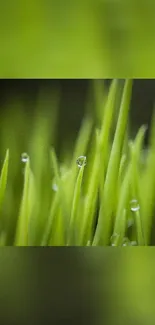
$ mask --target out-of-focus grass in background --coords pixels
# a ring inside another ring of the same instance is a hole
[[[0,58],[0,77],[5,78],[52,77],[55,78],[81,78],[85,77],[89,78],[122,77],[154,77],[155,71],[154,65],[155,49],[155,42],[154,38],[155,28],[155,2],[152,0],[144,0],[140,2],[136,0],[82,0],[76,1],[50,0],[27,0],[26,3],[19,0],[14,1],[9,0],[0,2],[0,41],[1,45]]]

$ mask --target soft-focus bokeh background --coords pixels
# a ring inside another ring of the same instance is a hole
[[[132,77],[147,78],[154,77],[155,71],[154,59],[155,55],[155,41],[154,37],[155,29],[155,4],[154,0],[86,0],[77,0],[73,1],[65,0],[27,0],[26,2],[18,0],[8,0],[0,2],[0,42],[1,46],[0,57],[0,77],[5,78],[40,78],[44,77],[51,78],[83,78]]]
[[[19,249],[15,248],[5,248],[0,250],[0,323],[9,325],[28,324],[45,324],[49,322],[50,324],[61,325],[81,324],[100,325],[106,324],[113,325],[117,324],[122,325],[144,325],[146,324],[153,325],[155,317],[154,306],[154,292],[155,288],[154,281],[155,264],[154,255],[154,249],[143,249],[138,247],[125,249],[103,248],[90,249],[88,248],[75,249],[71,248],[65,249],[23,248]]]

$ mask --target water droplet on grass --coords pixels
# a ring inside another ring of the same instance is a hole
[[[57,192],[58,191],[58,187],[56,183],[53,183],[52,186],[53,191]]]
[[[117,242],[120,236],[119,234],[115,233],[111,236],[110,243],[111,241],[111,246],[117,246]]]
[[[126,237],[124,237],[122,246],[130,246],[131,245],[130,240]]]
[[[22,162],[26,163],[29,159],[29,157],[27,153],[22,153],[21,158]]]
[[[87,161],[86,160],[86,156],[79,156],[76,162],[79,168],[80,168],[86,165]]]
[[[140,205],[139,205],[137,200],[135,199],[130,202],[131,206],[131,211],[133,211],[134,212],[139,210],[140,209]]]

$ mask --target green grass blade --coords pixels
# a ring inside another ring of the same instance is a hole
[[[53,229],[54,225],[53,227],[55,219],[58,214],[59,205],[60,201],[58,193],[56,193],[51,205],[49,216],[49,218],[47,222],[41,243],[41,246],[45,246],[48,245]]]
[[[59,170],[57,159],[55,152],[55,151],[52,147],[51,153],[51,157],[52,165],[54,170],[55,180],[56,178],[56,183],[58,186],[58,190],[59,202],[60,204],[63,217],[64,226],[65,228],[64,230],[66,234],[66,241],[67,239],[68,228],[70,217],[70,211],[68,206],[66,197],[66,193],[64,189],[64,184],[61,179],[60,175]]]
[[[118,176],[117,189],[116,204],[114,205],[117,205],[119,200],[120,194],[121,185],[123,180],[126,168],[126,164],[127,158],[126,154],[123,154],[121,159],[120,164]]]
[[[124,227],[124,223],[125,221],[123,217],[124,213],[124,209],[126,212],[127,207],[127,204],[129,200],[130,190],[131,169],[131,163],[130,163],[126,171],[126,172],[120,191],[120,198],[117,209],[115,221],[114,230],[114,234],[117,234],[118,236],[116,244],[116,246],[122,245],[123,238],[125,234]],[[127,216],[126,217],[127,219]]]
[[[115,109],[117,90],[118,92],[118,79],[114,80],[113,81],[111,85],[105,106],[103,117],[102,125],[101,129],[99,143],[100,141],[100,167],[99,165],[100,173],[100,195],[102,196],[104,186],[105,176],[107,165],[107,158],[109,142],[109,139],[112,127],[113,121],[113,117]]]
[[[84,118],[75,144],[75,147],[73,155],[72,163],[71,165],[74,170],[75,170],[76,166],[76,161],[79,156],[84,155],[86,154],[87,146],[88,148],[88,143],[89,143],[92,130],[93,123],[92,119],[88,116],[89,117]]]
[[[7,181],[8,172],[9,156],[9,150],[7,150],[5,158],[2,169],[0,179],[0,209],[1,209],[5,194],[5,192]]]
[[[83,178],[84,166],[82,166],[79,171],[79,172],[75,186],[73,201],[72,206],[71,217],[70,221],[69,230],[68,235],[69,233],[68,245],[72,244],[72,245],[76,243],[77,239],[77,233],[79,229],[77,220],[79,208],[80,199],[81,191],[81,187]]]
[[[98,148],[96,150],[94,162],[92,171],[91,178],[89,185],[88,192],[86,199],[83,213],[83,217],[81,221],[81,226],[79,243],[80,245],[84,245],[85,246],[89,239],[90,241],[91,239],[91,232],[93,224],[93,218],[95,210],[96,203],[98,191],[99,181],[100,180],[99,175],[99,170],[98,166],[100,159],[100,152],[99,147],[99,143],[97,140],[97,146]]]
[[[85,156],[88,148],[88,145],[90,141],[93,126],[93,122],[92,120],[89,116],[85,118],[84,118],[75,144],[75,150],[74,148],[73,156],[71,164],[71,177],[68,183],[68,190],[70,190],[70,193],[73,193],[74,186],[77,175],[77,167],[76,162],[79,156],[83,155],[84,156]],[[72,195],[71,198],[72,200]],[[71,205],[71,202],[70,203]]]
[[[53,237],[53,234],[54,230],[57,231],[56,224],[58,223],[56,222],[57,216],[61,213],[59,213],[61,202],[61,195],[59,193],[59,188],[65,187],[66,189],[66,183],[68,182],[71,172],[66,169],[60,174],[57,165],[57,177],[59,177],[59,187],[55,178],[55,183],[57,187],[57,191],[55,193],[51,203],[48,220],[47,221],[41,242],[41,246],[45,246],[48,245],[50,240],[51,236]],[[66,201],[64,204],[66,211]]]
[[[134,144],[130,144],[131,152],[131,161],[129,165],[119,193],[119,199],[114,228],[114,234],[118,234],[116,245],[122,245],[123,240],[123,236],[125,236],[125,227],[124,223],[125,221],[123,218],[123,210],[127,211],[128,204],[130,197],[130,191],[132,194],[132,198],[139,200],[138,199],[138,193],[139,195],[138,188],[139,183],[138,180],[138,171],[137,169],[139,161],[141,149],[145,133],[145,127],[142,127],[139,131],[138,133]],[[142,228],[140,215],[141,214],[136,211],[134,213],[138,243],[139,245],[143,245],[144,243],[144,238],[142,234]],[[121,165],[120,168],[120,172],[122,168],[122,166]],[[123,159],[121,162],[123,163]]]
[[[142,146],[144,141],[144,138],[146,130],[146,126],[142,126],[139,130],[134,143],[131,150],[132,151],[131,155],[132,154],[132,191],[133,198],[136,198],[138,201],[140,198],[140,187],[139,189],[140,183],[140,172],[139,174],[140,166],[140,158],[142,150]]]
[[[124,237],[125,237],[126,232],[127,218],[127,211],[124,207],[124,211],[122,208],[121,213],[119,216],[117,213],[117,220],[118,222],[118,215],[120,219],[120,223],[116,224],[115,226],[113,235],[111,237],[111,245],[114,246],[122,246]],[[124,197],[125,199],[127,198],[125,197]],[[122,202],[125,203],[127,202]]]
[[[141,205],[141,210],[143,223],[144,227],[145,237],[145,244],[149,246],[150,240],[151,230],[152,220],[155,208],[155,174],[154,170],[155,164],[155,112],[154,112],[151,129],[150,142],[150,147],[148,153],[148,157],[147,157],[145,173],[143,179],[141,183],[141,191],[140,196],[141,194],[141,201],[140,199]]]
[[[142,126],[139,131],[136,138],[135,142],[131,148],[132,160],[132,169],[131,188],[131,192],[132,198],[131,202],[134,200],[138,201],[137,202],[137,208],[134,209],[133,212],[136,228],[136,233],[138,245],[142,246],[145,245],[144,232],[144,230],[142,222],[141,212],[140,195],[140,184],[141,184],[140,180],[140,176],[139,172],[140,168],[140,157],[142,149],[142,145],[143,143],[146,130],[146,126]]]
[[[95,100],[95,109],[97,120],[97,121],[100,127],[102,125],[103,117],[105,106],[106,101],[107,97],[107,92],[105,90],[105,85],[103,84],[103,80],[95,80],[97,79],[93,80],[93,88]]]
[[[73,153],[73,157],[71,162],[70,171],[70,176],[67,180],[66,184],[65,185],[65,190],[67,194],[68,204],[69,209],[71,210],[72,206],[72,202],[74,193],[74,185],[76,181],[77,175],[77,170],[78,170],[76,162],[79,156],[83,155],[84,156],[86,155],[91,136],[92,131],[93,123],[92,119],[88,116],[83,120],[75,145],[75,148]]]
[[[115,103],[115,99],[117,88],[117,80],[114,80],[111,85],[106,104],[104,114],[104,118],[102,124],[101,131],[97,133],[96,146],[96,150],[90,178],[88,190],[87,199],[84,212],[84,216],[83,223],[81,229],[81,239],[80,244],[85,245],[89,241],[87,240],[92,240],[92,232],[94,217],[93,219],[97,200],[98,190],[99,184],[102,188],[104,180],[105,162],[109,137],[110,129],[112,121],[112,117],[114,112]]]
[[[20,210],[19,216],[17,222],[17,228],[15,240],[14,246],[28,246],[28,241],[29,243],[28,237],[28,233],[29,215],[30,211],[29,210],[29,193],[30,175],[30,162],[29,159],[26,163],[25,167],[24,178],[24,186],[23,193]]]
[[[53,228],[48,245],[49,246],[65,246],[67,245],[65,232],[64,231],[64,220],[63,215],[61,210],[60,208],[57,214],[53,224]]]
[[[111,232],[112,222],[113,209],[117,185],[117,181],[120,161],[121,159],[121,152],[123,144],[125,132],[127,124],[130,102],[132,86],[132,80],[126,80],[123,93],[121,105],[115,134],[114,141],[112,147],[108,168],[105,181],[103,196],[103,201],[102,199],[97,228],[94,239],[94,245],[98,244],[109,245],[109,240]]]
[[[34,239],[35,237],[36,231],[36,227],[38,227],[37,217],[38,215],[37,211],[38,205],[37,203],[38,201],[36,187],[34,176],[31,169],[30,168],[29,175],[29,184],[28,203],[28,214],[29,218],[28,227],[28,245],[31,246],[35,245],[36,244]]]

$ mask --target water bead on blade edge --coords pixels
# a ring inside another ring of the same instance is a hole
[[[117,242],[120,236],[119,234],[115,233],[111,236],[110,240],[111,244],[111,246],[117,246]]]
[[[52,186],[53,191],[57,192],[58,190],[58,185],[55,183],[53,183]]]
[[[86,157],[87,156],[79,156],[76,162],[79,168],[80,168],[86,165],[87,162]]]
[[[28,161],[29,159],[29,157],[27,153],[22,153],[21,158],[22,162],[24,162],[24,163]]]
[[[130,246],[131,245],[130,241],[128,237],[124,237],[123,240],[122,246]]]
[[[133,211],[134,212],[139,210],[140,208],[140,207],[137,200],[135,199],[133,199],[130,203],[131,207],[131,211]]]

